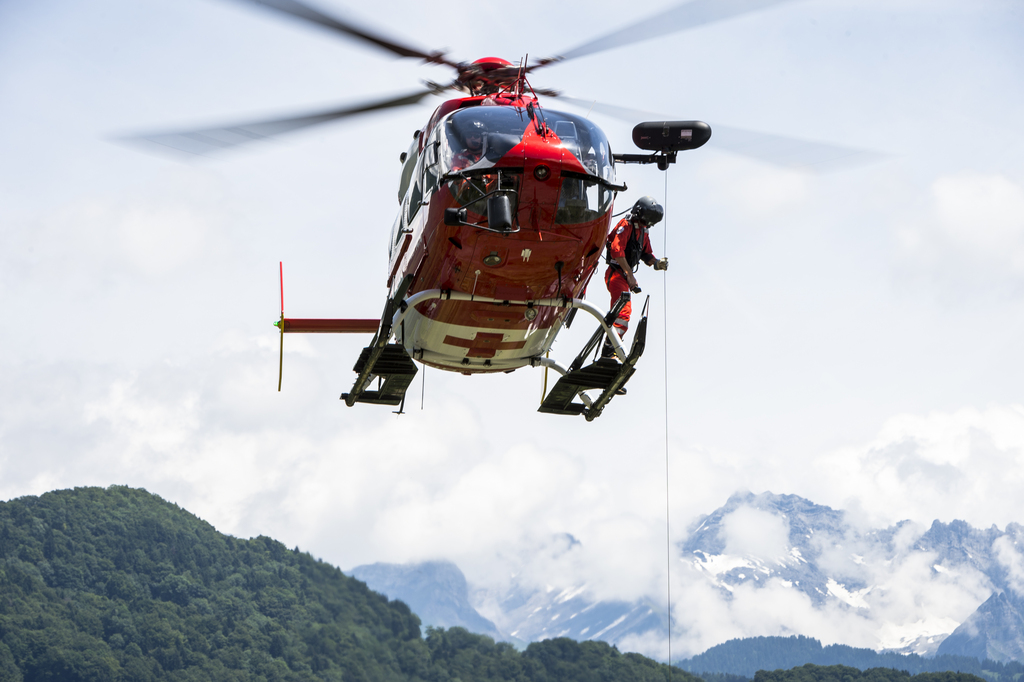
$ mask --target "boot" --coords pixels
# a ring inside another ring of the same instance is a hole
[[[611,359],[615,360],[616,358],[613,347],[609,339],[606,336],[601,351],[601,359]]]

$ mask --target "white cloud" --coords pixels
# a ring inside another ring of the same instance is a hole
[[[1017,500],[1024,483],[1024,405],[990,406],[986,409],[966,408],[951,413],[937,412],[926,415],[899,415],[888,420],[874,440],[862,446],[842,448],[817,460],[813,469],[819,501],[845,507],[846,500],[858,500],[863,509],[869,510],[873,525],[884,525],[904,519],[962,519],[981,527],[996,523],[1003,525],[1019,518],[1024,511],[1019,505],[1007,504],[1007,500]]]
[[[266,340],[231,336],[213,356],[187,363],[158,363],[129,373],[105,366],[87,374],[81,367],[14,368],[0,395],[5,420],[0,435],[0,497],[41,493],[51,489],[81,485],[126,484],[149,489],[195,513],[224,532],[245,536],[266,534],[309,550],[344,568],[376,561],[404,562],[440,558],[456,561],[472,581],[494,584],[514,572],[523,586],[583,584],[598,598],[636,599],[650,593],[664,568],[664,526],[631,509],[635,492],[608,479],[600,468],[589,466],[586,454],[571,454],[533,443],[496,441],[483,432],[481,415],[472,405],[450,396],[436,399],[429,411],[411,410],[401,418],[368,405],[350,409],[324,397],[336,379],[318,370],[325,361],[300,340],[288,345],[285,361],[290,389],[280,394],[272,391],[277,348]],[[338,410],[360,417],[338,420]],[[48,393],[59,386],[60,401]],[[566,543],[569,532],[580,542]]]
[[[701,182],[708,182],[708,190],[721,208],[746,219],[776,217],[803,205],[809,197],[811,178],[807,173],[796,170],[785,169],[727,155],[719,155],[703,159],[702,168],[705,172]]]
[[[121,247],[126,260],[142,273],[161,275],[171,272],[195,258],[202,252],[207,234],[212,227],[206,222],[206,213],[184,206],[156,207],[142,205],[129,207],[118,219]]]
[[[789,550],[789,526],[787,520],[769,512],[745,506],[741,506],[723,518],[722,527],[724,534],[725,553],[729,555],[753,555],[767,560],[772,558],[788,556]]]
[[[117,195],[92,195],[78,198],[47,212],[32,223],[10,225],[3,236],[5,267],[17,275],[7,278],[11,289],[36,291],[41,287],[73,290],[73,295],[81,295],[81,290],[109,289],[112,282],[138,278],[148,283],[212,257],[221,259],[232,254],[225,244],[228,216],[224,184],[216,173],[189,167],[166,170],[150,181],[139,186],[124,189]]]
[[[396,417],[381,411],[362,411],[360,420],[337,422],[338,404],[322,404],[320,358],[311,345],[289,348],[289,379],[305,389],[277,394],[267,388],[277,351],[270,342],[231,336],[214,357],[188,365],[162,363],[127,374],[105,369],[32,368],[9,373],[17,386],[62,386],[57,402],[45,391],[7,391],[1,395],[6,420],[0,436],[0,497],[74,485],[124,483],[147,488],[179,504],[227,532],[245,536],[262,533],[305,548],[345,568],[374,561],[454,560],[475,586],[500,591],[515,579],[521,586],[583,587],[592,599],[664,599],[664,526],[656,505],[638,509],[634,493],[580,455],[525,442],[507,443],[488,441],[480,413],[470,404],[448,397],[433,411]],[[935,556],[898,550],[896,561],[854,536],[837,538],[821,536],[821,567],[836,580],[835,592],[854,596],[855,607],[836,598],[820,609],[792,585],[772,578],[735,586],[728,600],[706,577],[679,564],[672,567],[676,652],[691,655],[735,636],[807,634],[831,642],[871,647],[895,645],[922,633],[946,633],[986,599],[992,587],[973,569],[935,568]],[[977,525],[990,523],[1009,494],[1022,484],[1016,479],[1024,438],[1024,407],[995,408],[892,418],[873,442],[829,454],[792,481],[814,502],[856,498],[881,523],[900,518],[964,517]],[[766,511],[743,506],[723,519],[725,553],[769,558],[788,555],[789,522]],[[716,475],[736,482],[750,465],[739,455],[715,458]],[[651,633],[621,646],[664,656],[667,643],[662,633]],[[911,548],[923,528],[910,523],[896,535],[897,548]],[[1019,575],[1022,559],[1014,547],[1000,548],[1003,564]]]
[[[944,176],[933,182],[932,191],[937,218],[943,234],[952,244],[965,250],[983,261],[1002,264],[1017,273],[1024,273],[1024,188],[1003,175],[988,175],[975,172],[967,172],[954,176]]]
[[[918,216],[904,223],[898,234],[901,245],[915,267],[926,271],[939,281],[952,283],[961,289],[973,289],[980,285],[1018,280],[1024,273],[1024,184],[1003,174],[966,171],[939,177],[931,184],[928,204]]]
[[[995,546],[997,559],[1007,572],[1008,580],[1012,590],[1020,596],[1024,596],[1024,553],[1014,540],[1007,536],[1003,536],[996,541]]]

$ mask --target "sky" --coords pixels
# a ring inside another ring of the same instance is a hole
[[[319,128],[188,163],[116,143],[120,136],[254,120],[406,93],[449,72],[385,54],[233,0],[43,0],[27,3],[0,0],[0,296],[6,320],[0,354],[0,500],[76,486],[123,484],[147,488],[235,536],[269,535],[346,569],[365,563],[450,558],[478,585],[501,584],[512,572],[543,585],[587,584],[595,598],[632,598],[665,590],[666,539],[679,543],[693,522],[739,490],[793,494],[843,510],[864,527],[963,519],[980,528],[1024,520],[1024,134],[1024,8],[1010,0],[799,0],[723,22],[566,62],[536,73],[532,84],[586,99],[677,118],[860,149],[885,156],[881,161],[822,174],[781,167],[707,147],[684,153],[666,175],[651,167],[620,167],[619,211],[646,193],[665,203],[667,220],[653,230],[655,253],[670,258],[670,271],[638,274],[652,309],[647,349],[625,398],[615,398],[598,421],[538,414],[543,370],[470,377],[421,369],[401,417],[379,406],[344,407],[363,337],[287,337],[283,392],[277,393],[278,261],[284,262],[286,313],[294,317],[375,317],[386,301],[386,240],[397,209],[398,156],[440,101]],[[459,60],[552,56],[671,5],[657,0],[483,3],[452,0],[442,6],[391,0],[358,7],[322,0],[319,6]],[[620,153],[632,152],[630,124],[595,110],[589,112]],[[567,364],[593,329],[582,317],[555,344],[552,356]],[[779,622],[752,607],[732,633],[772,635]],[[558,549],[568,533],[585,548],[567,563]],[[590,300],[606,306],[598,279]]]

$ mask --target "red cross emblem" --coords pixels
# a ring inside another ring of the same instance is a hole
[[[466,348],[467,352],[466,357],[487,358],[493,358],[497,351],[512,350],[518,350],[525,346],[526,341],[508,342],[503,342],[503,334],[497,333],[476,332],[474,339],[465,339],[448,335],[444,339],[445,344]]]

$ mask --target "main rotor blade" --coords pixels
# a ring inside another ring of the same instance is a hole
[[[890,156],[876,152],[781,135],[758,132],[732,127],[712,124],[713,136],[707,147],[720,149],[773,165],[817,173],[822,173],[864,165],[884,160]],[[638,123],[645,120],[671,120],[678,117],[666,116],[557,94],[558,99],[578,107],[599,112],[608,116],[633,123]]]
[[[360,105],[344,107],[321,112],[285,118],[234,125],[193,130],[126,137],[119,139],[133,143],[147,143],[199,155],[220,151],[255,141],[364,113],[416,104],[428,95],[435,93],[437,89],[429,89],[399,97]]]
[[[714,125],[713,129],[716,137],[715,146],[724,150],[774,165],[817,173],[826,173],[871,164],[890,158],[888,155],[872,151],[820,142],[720,125]]]
[[[567,60],[694,28],[715,22],[772,7],[793,0],[693,0],[676,6],[601,37],[591,40],[549,60],[544,60],[538,65]]]
[[[418,58],[430,63],[449,65],[458,68],[458,64],[445,59],[442,52],[433,52],[429,53],[401,43],[346,21],[336,18],[296,0],[240,0],[268,8],[370,43],[400,56]]]

